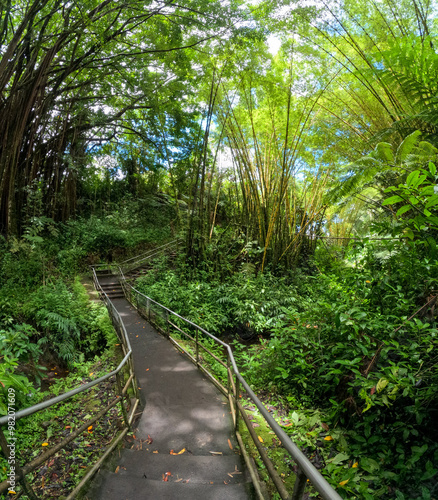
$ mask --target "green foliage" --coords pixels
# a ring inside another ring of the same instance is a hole
[[[272,336],[250,349],[240,347],[236,351],[245,375],[252,384],[282,395],[294,405],[323,408],[330,425],[341,425],[329,456],[345,457],[337,463],[327,459],[326,473],[335,487],[346,481],[339,490],[345,498],[391,498],[391,492],[405,495],[409,498],[421,498],[415,492],[428,487],[430,478],[437,474],[430,457],[438,453],[435,435],[429,433],[434,420],[434,409],[438,401],[438,382],[435,357],[438,341],[434,311],[426,308],[411,320],[407,318],[425,304],[430,289],[437,288],[438,260],[424,257],[424,246],[421,241],[414,244],[382,241],[378,246],[369,241],[350,250],[349,264],[337,272],[312,278],[313,300],[308,301],[306,311],[294,309],[284,312],[283,321],[272,328]],[[353,470],[350,465],[358,460],[358,470]]]
[[[385,199],[382,205],[394,207],[397,224],[394,232],[399,234],[401,233],[407,236],[411,239],[415,238],[428,244],[433,255],[436,255],[436,237],[438,233],[438,214],[437,210],[438,202],[437,171],[434,163],[429,162],[428,169],[413,170],[407,177],[405,182],[395,186],[387,187],[386,192],[393,195]]]
[[[295,286],[287,284],[286,279],[278,279],[268,273],[253,275],[244,272],[236,274],[222,282],[211,276],[205,271],[198,271],[190,276],[179,274],[171,270],[165,271],[161,265],[137,281],[135,288],[201,326],[211,333],[221,335],[227,332],[233,333],[242,328],[258,334],[269,332],[273,326],[282,317],[284,308],[289,307],[297,301],[297,291]]]

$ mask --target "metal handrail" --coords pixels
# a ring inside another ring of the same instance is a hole
[[[124,272],[128,272],[133,270],[141,265],[145,261],[161,253],[165,250],[173,245],[177,244],[181,240],[178,238],[159,247],[155,247],[154,249],[151,249],[143,254],[133,257],[122,262],[117,267],[123,268]]]
[[[247,418],[243,408],[239,402],[239,383],[243,386],[248,395],[288,452],[298,465],[298,473],[292,497],[287,491],[277,474],[277,481],[271,476],[276,475],[276,471],[265,462],[268,471],[283,500],[301,500],[308,479],[324,500],[341,500],[341,496],[337,493],[269,413],[240,373],[230,346],[196,324],[142,293],[127,282],[121,267],[117,266],[120,274],[119,278],[126,297],[142,314],[137,298],[134,304],[133,295],[142,297],[146,300],[147,308],[146,315],[151,322],[150,307],[151,303],[165,311],[165,320],[167,324],[167,334],[170,338],[169,329],[170,325],[177,328],[181,332],[195,340],[197,346],[196,360],[174,339],[170,339],[182,350],[187,353],[195,364],[209,376],[214,377],[200,365],[198,349],[199,345],[198,330],[226,349],[228,359],[227,366],[232,365],[227,371],[230,378],[230,371],[234,374],[236,381],[229,381],[229,387],[232,386],[232,390],[224,388],[218,381],[218,387],[233,401],[235,408],[231,406],[237,434],[238,412],[242,413],[245,423]],[[196,331],[196,338],[194,339],[168,320],[171,315],[192,326]],[[260,444],[254,439],[256,447],[260,450]],[[211,354],[202,344],[201,347]],[[251,435],[252,428],[247,427]]]
[[[112,377],[117,376],[119,391],[119,396],[95,417],[89,422],[98,420],[100,413],[105,414],[111,407],[120,402],[125,423],[125,428],[109,447],[103,456],[97,462],[92,469],[68,497],[68,499],[73,499],[86,480],[91,478],[97,467],[125,434],[129,429],[137,406],[139,401],[138,386],[135,379],[131,346],[127,332],[120,315],[105,292],[100,285],[94,267],[92,267],[94,283],[108,309],[114,324],[119,325],[124,357],[116,369],[94,380],[72,390],[50,399],[14,413],[15,421],[26,417],[69,399],[75,395],[86,391]],[[72,439],[68,438],[40,456],[22,468],[17,464],[17,474],[26,494],[33,499],[37,498],[31,487],[24,476],[40,465],[42,459],[46,460],[62,448],[63,443],[67,444]],[[123,400],[130,382],[136,398],[129,419],[123,404]],[[9,450],[1,427],[7,425],[9,420],[9,414],[0,418],[0,446],[8,459]],[[125,388],[121,389],[118,377],[120,372],[125,366],[129,367],[131,373]],[[8,480],[0,482],[0,494],[8,488]]]

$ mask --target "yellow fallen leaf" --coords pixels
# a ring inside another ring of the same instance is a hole
[[[180,455],[182,454],[187,450],[184,448],[178,452],[174,452],[173,448],[171,451],[170,449],[170,454],[173,455]]]
[[[333,437],[331,436],[326,436],[324,439],[324,440],[329,441],[333,440]]]
[[[231,442],[229,438],[228,441],[228,443],[231,450],[233,450],[233,447]]]
[[[258,436],[259,441],[262,443],[264,442],[263,438],[260,436]]]
[[[117,474],[119,470],[120,466],[117,466],[115,472]]]
[[[349,479],[345,480],[339,483],[340,486],[342,486],[346,485],[349,481]]]
[[[159,453],[158,450],[154,450],[153,453],[158,454]]]
[[[95,373],[93,372],[92,372],[88,375],[91,376]]]
[[[48,446],[49,443],[45,442],[46,443],[42,443],[42,445],[43,447]]]
[[[91,432],[93,427],[94,426],[90,425],[87,430],[89,431],[87,432]]]
[[[358,466],[358,462],[355,462],[352,466],[352,468],[357,468]]]

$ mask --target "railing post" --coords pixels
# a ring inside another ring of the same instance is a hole
[[[195,337],[196,341],[196,362],[198,366],[199,364],[199,331],[197,327],[196,329]]]
[[[227,350],[227,396],[229,396],[231,392],[231,362],[229,353]]]
[[[150,311],[150,300],[148,297],[147,300],[146,311],[147,317],[150,323],[151,316]]]
[[[292,495],[291,500],[301,500],[303,496],[306,484],[306,476],[303,472],[299,466],[298,465],[298,470],[296,480],[294,485],[294,489]]]
[[[120,398],[121,407],[122,411],[123,418],[127,427],[129,427],[129,422],[126,410],[124,403],[124,398],[122,392],[122,386],[120,380],[119,373],[117,373],[116,376],[116,381],[118,394]]]
[[[166,310],[166,317],[167,331],[167,335],[169,338],[170,334],[170,330],[169,317],[169,312],[170,311]]]
[[[236,390],[235,399],[235,430],[238,431],[239,421],[239,409],[238,405],[240,393],[240,381],[236,375],[235,392]]]
[[[16,476],[20,478],[19,480],[26,495],[32,500],[38,500],[38,498],[34,492],[32,488],[28,483],[25,476],[22,471],[19,465],[18,460],[17,453],[15,453],[14,461],[14,466],[17,473]],[[5,437],[3,431],[0,426],[0,447],[8,461],[11,459],[9,446]]]

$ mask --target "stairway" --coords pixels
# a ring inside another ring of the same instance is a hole
[[[108,297],[108,298],[112,300],[118,298],[123,298],[124,296],[123,290],[122,286],[118,280],[111,280],[109,281],[101,282],[101,287]]]
[[[132,436],[125,439],[123,445],[106,470],[101,469],[85,498],[89,500],[247,500],[252,498],[253,486],[244,468],[235,437],[228,401],[200,371],[164,337],[156,332],[124,298],[112,300],[123,319],[132,346],[135,370],[142,398],[143,412],[134,426]],[[111,276],[99,280],[102,287],[113,286]]]

